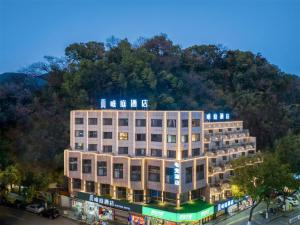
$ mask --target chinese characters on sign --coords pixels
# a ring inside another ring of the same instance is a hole
[[[208,121],[216,121],[229,120],[230,118],[230,114],[228,113],[206,113],[205,116],[205,120]]]
[[[175,185],[179,186],[180,184],[180,164],[177,162],[175,162],[174,165],[174,175]]]
[[[234,200],[230,199],[232,200],[229,200],[223,203],[219,203],[217,207],[217,211],[220,211],[225,209],[229,207],[230,206],[234,205],[235,204]]]
[[[146,99],[139,100],[135,99],[126,100],[124,99],[119,100],[111,99],[106,99],[102,98],[104,99],[100,99],[100,108],[103,109],[139,109],[137,108],[143,109],[147,109],[149,101]]]

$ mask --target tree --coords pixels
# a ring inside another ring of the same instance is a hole
[[[241,194],[248,195],[253,199],[253,204],[251,207],[248,221],[248,225],[250,225],[252,220],[252,215],[254,210],[262,201],[266,202],[267,207],[266,212],[266,218],[268,218],[268,211],[270,202],[274,197],[275,192],[282,191],[286,188],[295,188],[295,181],[291,172],[287,164],[283,164],[272,154],[265,154],[250,158],[242,157],[232,162],[233,167],[235,172],[233,173],[235,174],[231,181],[231,183],[235,189],[233,189],[233,195],[239,195],[235,197],[240,197]]]
[[[13,185],[17,185],[19,186],[21,182],[21,174],[19,170],[16,166],[12,165],[9,165],[4,171],[0,172],[0,182],[4,184],[5,186],[10,185],[10,188],[12,191]]]
[[[288,135],[277,141],[275,148],[275,152],[278,157],[282,163],[288,163],[290,166],[293,173],[299,174],[300,172],[300,134],[296,135],[297,134],[288,134]]]

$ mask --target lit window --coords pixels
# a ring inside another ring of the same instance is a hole
[[[188,143],[188,135],[182,135],[181,138],[181,143]]]
[[[119,140],[128,140],[128,133],[126,132],[119,132]]]
[[[195,142],[200,141],[200,134],[192,134],[192,142]]]
[[[170,143],[176,143],[176,135],[167,135],[167,142]]]

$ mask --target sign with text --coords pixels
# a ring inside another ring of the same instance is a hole
[[[118,200],[106,198],[104,197],[91,194],[82,192],[78,192],[77,195],[78,198],[82,200],[93,202],[97,203],[101,205],[119,209],[127,211],[131,211],[139,213],[142,213],[142,207],[141,205],[133,204],[125,202]]]
[[[205,113],[205,120],[208,121],[221,121],[230,120],[230,115],[229,113],[225,113],[221,112],[222,113]]]
[[[100,105],[100,109],[148,109],[149,104],[149,100],[147,99],[111,99],[101,98],[99,103]]]

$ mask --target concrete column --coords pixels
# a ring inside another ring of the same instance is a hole
[[[164,203],[164,192],[162,190],[161,195],[161,202]]]
[[[193,200],[192,199],[192,192],[190,190],[188,193],[189,197],[189,201]]]
[[[127,196],[127,200],[130,202],[133,202],[133,190],[128,188],[127,190],[128,192]]]
[[[115,199],[117,198],[117,187],[116,186],[112,186],[112,190],[113,194],[112,192],[112,198]]]
[[[86,192],[86,181],[84,180],[82,180],[82,187],[81,188],[83,192]]]
[[[96,184],[96,191],[97,195],[101,195],[100,190],[100,183],[98,181]]]
[[[143,203],[146,203],[147,201],[147,191],[145,190],[143,190]]]
[[[176,207],[179,208],[180,206],[180,194],[177,193],[176,196]]]

